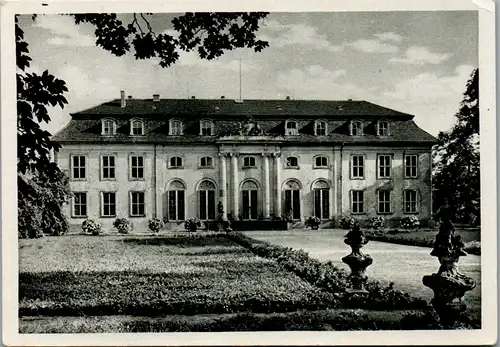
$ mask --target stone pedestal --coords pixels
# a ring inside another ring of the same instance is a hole
[[[351,254],[348,255],[342,258],[342,261],[350,267],[351,271],[350,278],[352,287],[346,291],[350,293],[357,294],[367,294],[368,292],[365,288],[365,284],[367,280],[367,276],[365,274],[366,268],[373,263],[373,259],[369,255],[361,253],[361,248],[369,242],[365,237],[363,231],[360,229],[359,224],[355,223],[350,230],[345,239],[344,242],[351,247]]]

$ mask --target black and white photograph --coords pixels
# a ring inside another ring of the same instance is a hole
[[[2,144],[3,340],[13,345],[204,344],[388,344],[495,343],[497,338],[496,155],[494,35],[494,2],[437,8],[390,7],[380,1],[364,9],[310,7],[306,10],[260,6],[238,8],[177,2],[171,6],[134,5],[69,3],[18,4],[2,9],[2,56]]]

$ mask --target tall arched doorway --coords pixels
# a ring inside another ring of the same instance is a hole
[[[285,214],[288,218],[290,212],[292,217],[295,221],[296,220],[301,218],[300,203],[300,191],[301,187],[299,182],[295,180],[289,180],[284,184],[285,206]]]
[[[324,180],[319,180],[313,184],[313,195],[314,199],[313,203],[314,209],[314,215],[321,219],[330,219],[330,201],[329,203],[330,195],[330,188],[327,182],[323,181]]]
[[[168,193],[167,197],[168,199],[168,221],[185,221],[185,187],[184,183],[179,180],[174,180],[169,184],[167,189]]]
[[[242,197],[242,220],[256,220],[258,217],[258,188],[257,184],[253,181],[246,181],[241,185]]]
[[[199,209],[199,216],[200,220],[215,220],[216,203],[215,202],[215,194],[216,188],[214,183],[208,180],[204,180],[198,185]]]

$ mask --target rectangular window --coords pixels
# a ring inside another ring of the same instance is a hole
[[[138,136],[139,135],[143,135],[143,123],[140,121],[133,121],[132,124],[132,135]]]
[[[130,157],[131,169],[131,178],[134,179],[144,179],[144,157],[142,156],[132,156]]]
[[[417,177],[418,167],[418,155],[405,155],[405,177],[408,178],[415,178]]]
[[[115,179],[115,156],[111,155],[106,155],[101,157],[101,167],[102,169],[101,174],[101,178],[105,180],[108,179]]]
[[[415,190],[405,190],[404,193],[404,199],[405,213],[416,213],[418,212],[417,203],[417,191]]]
[[[360,214],[365,213],[364,204],[364,191],[360,190],[354,190],[352,191],[351,192],[351,213],[356,214]]]
[[[353,155],[352,158],[351,162],[352,168],[351,172],[352,178],[361,179],[365,178],[364,177],[364,156],[360,155]]]
[[[392,157],[391,155],[379,155],[378,158],[378,172],[379,178],[389,178],[391,177]]]
[[[315,167],[317,167],[322,168],[327,167],[327,157],[321,156],[319,156],[315,158]]]
[[[76,155],[72,156],[72,177],[73,179],[82,180],[86,179],[86,156],[82,155]]]
[[[255,167],[256,165],[256,159],[253,157],[245,157],[244,160],[244,167]]]
[[[287,157],[286,160],[286,167],[291,168],[297,168],[298,166],[298,158],[296,157]]]
[[[73,205],[73,216],[76,217],[86,217],[87,215],[87,193],[85,192],[76,192],[72,194],[74,194]]]
[[[116,215],[116,193],[114,192],[102,192],[101,195],[101,206],[102,208],[101,213],[102,217],[115,217]]]
[[[169,221],[181,221],[185,219],[184,200],[184,190],[170,190],[168,193],[168,201]]]
[[[210,168],[213,167],[213,162],[211,157],[202,157],[200,160],[200,167],[206,168]]]
[[[143,216],[145,215],[145,193],[143,192],[131,192],[130,195],[130,214],[132,217]]]
[[[391,191],[387,190],[379,190],[378,193],[378,213],[392,213],[391,210]]]

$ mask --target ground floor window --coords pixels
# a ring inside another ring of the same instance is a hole
[[[418,195],[416,190],[405,190],[404,193],[404,199],[405,213],[416,213],[418,212],[417,203],[417,197]]]
[[[352,191],[351,192],[351,213],[356,214],[360,214],[365,213],[364,204],[365,203],[364,198],[364,191],[360,190],[354,190]]]
[[[168,188],[168,217],[169,221],[181,221],[185,220],[185,187],[183,183],[179,181],[173,181]]]
[[[294,181],[288,181],[285,186],[285,209],[287,218],[291,216],[294,219],[301,219],[300,204],[300,186],[298,182]]]
[[[214,220],[215,218],[216,205],[215,200],[215,191],[216,187],[215,187],[214,183],[205,180],[200,183],[199,188],[199,218],[202,220]]]
[[[130,193],[130,215],[133,217],[145,216],[145,193],[143,192],[139,192],[135,191]]]
[[[104,217],[115,217],[116,215],[116,193],[114,192],[102,192],[101,195],[101,207],[102,205],[101,215]]]
[[[73,202],[73,216],[76,217],[86,217],[87,215],[87,193],[85,192],[77,192],[73,193],[74,197]]]
[[[391,191],[387,190],[379,190],[377,194],[378,196],[378,213],[391,213]]]

